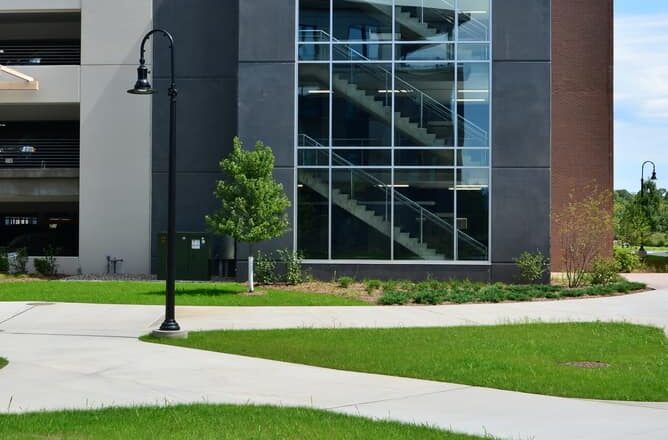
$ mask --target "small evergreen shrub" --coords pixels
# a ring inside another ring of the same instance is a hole
[[[607,258],[598,258],[593,261],[590,271],[590,283],[595,286],[598,286],[611,284],[618,280],[619,265],[615,259]]]
[[[376,290],[380,289],[382,286],[381,280],[373,279],[371,280],[366,280],[365,282],[365,286],[367,293],[371,294],[372,293]]]
[[[57,270],[56,255],[57,251],[52,246],[48,246],[48,247],[44,249],[44,258],[35,258],[34,263],[35,269],[38,274],[48,277],[52,277],[57,275]]]
[[[545,274],[548,268],[548,260],[540,251],[534,252],[536,253],[523,252],[515,261],[520,271],[521,280],[530,284],[535,283],[541,280]]]
[[[383,305],[401,305],[406,304],[410,301],[410,297],[407,292],[395,291],[386,291],[378,300],[378,304]]]
[[[614,247],[614,258],[618,265],[620,272],[626,273],[630,273],[639,268],[640,268],[642,263],[640,258],[636,252],[633,248],[623,247]]]
[[[348,288],[354,281],[355,280],[351,277],[347,276],[343,276],[338,278],[337,283],[338,281],[338,286],[342,288]]]
[[[309,280],[309,276],[305,271],[303,267],[303,256],[300,252],[296,252],[287,249],[277,250],[281,262],[285,264],[285,269],[286,271],[284,279],[287,284],[295,285],[303,283]]]
[[[264,254],[258,251],[258,253],[255,262],[255,277],[258,283],[263,284],[272,284],[278,281],[279,277],[276,271],[276,261],[272,258],[270,254]]]

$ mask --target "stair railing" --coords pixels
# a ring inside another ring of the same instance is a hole
[[[397,191],[393,191],[393,185],[386,183],[374,176],[359,168],[355,168],[354,164],[336,153],[332,152],[332,164],[342,165],[350,168],[350,193],[352,198],[353,190],[353,176],[357,176],[385,192],[385,221],[389,221],[388,204],[392,192],[394,196],[418,215],[420,220],[420,235],[419,240],[422,245],[424,242],[424,221],[428,219],[434,224],[449,233],[454,233],[454,226],[416,202]],[[457,232],[458,236],[477,250],[486,254],[487,247],[469,235],[459,230]],[[328,148],[306,134],[299,134],[300,140],[299,145],[308,146],[318,148]]]

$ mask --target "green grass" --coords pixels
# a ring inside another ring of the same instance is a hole
[[[500,283],[488,284],[465,281],[443,281],[431,280],[417,283],[411,282],[392,281],[383,283],[383,295],[378,299],[379,304],[387,305],[412,303],[421,304],[462,303],[496,303],[508,301],[529,301],[537,299],[559,299],[576,298],[586,296],[606,296],[646,289],[645,284],[622,280],[606,285],[597,285],[572,289],[556,285],[517,285]]]
[[[150,337],[142,338],[147,341],[332,368],[481,386],[549,395],[615,400],[668,401],[668,341],[662,331],[656,328],[622,324],[596,323],[569,323],[565,324],[530,324],[483,327],[374,329],[302,329],[255,331],[222,331],[190,333],[188,340],[156,340]],[[598,361],[610,364],[609,368],[587,369],[563,365],[575,361]]]
[[[9,362],[5,359],[4,358],[0,358],[0,369],[4,368],[8,363]]]
[[[89,282],[67,281],[41,281],[29,282],[0,282],[0,301],[39,301],[117,304],[136,304],[155,305],[164,304],[164,282]],[[177,283],[177,305],[208,306],[334,306],[369,305],[362,301],[341,296],[298,292],[272,289],[263,295],[245,295],[246,287],[238,283]]]
[[[252,440],[293,439],[358,439],[362,440],[371,439],[393,440],[404,439],[472,440],[481,438],[449,433],[428,427],[379,421],[302,408],[282,408],[261,406],[205,405],[181,406],[170,407],[116,408],[93,411],[75,411],[35,413],[20,415],[0,415],[0,437],[4,440],[33,439],[116,439],[120,440],[165,439],[175,440],[206,439]]]

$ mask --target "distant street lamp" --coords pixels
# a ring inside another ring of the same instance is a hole
[[[169,337],[184,337],[188,335],[181,331],[180,327],[175,318],[175,280],[176,258],[175,252],[176,244],[176,213],[175,209],[176,189],[176,147],[175,143],[176,107],[176,99],[178,92],[175,86],[175,71],[174,40],[171,34],[163,29],[153,29],[145,35],[141,44],[139,66],[137,70],[138,78],[133,88],[126,92],[136,95],[151,95],[158,92],[151,85],[148,79],[148,70],[145,60],[145,45],[150,37],[157,32],[169,39],[171,59],[171,83],[168,89],[168,94],[170,98],[169,150],[168,179],[168,221],[166,299],[165,319],[155,335]]]
[[[645,166],[651,163],[652,167],[652,174],[649,181],[657,181],[656,167],[655,163],[651,161],[646,161],[642,164],[641,175],[641,188],[640,195],[641,199],[644,195],[645,189]],[[641,258],[645,258],[647,256],[647,252],[644,247],[644,243],[641,243],[640,250],[639,248],[638,254]]]

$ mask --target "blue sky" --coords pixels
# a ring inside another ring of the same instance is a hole
[[[668,0],[615,0],[615,188],[639,191],[640,167],[643,161],[650,160],[656,162],[659,179],[659,186],[668,188]]]

